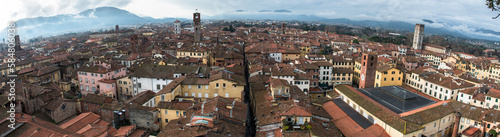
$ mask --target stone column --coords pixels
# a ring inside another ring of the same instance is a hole
[[[456,114],[454,126],[452,134],[452,137],[458,137],[458,132],[460,124],[461,115],[460,112],[457,112]]]

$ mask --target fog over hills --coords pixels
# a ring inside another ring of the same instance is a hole
[[[41,36],[49,36],[75,32],[94,30],[105,28],[113,28],[114,25],[133,25],[149,23],[174,22],[175,18],[162,18],[158,19],[149,17],[141,17],[127,11],[113,7],[101,7],[93,9],[89,9],[76,14],[65,14],[47,17],[25,18],[17,21],[17,33],[21,35],[22,39],[26,39]],[[364,20],[354,20],[343,18],[332,19],[311,15],[302,15],[286,9],[263,10],[255,12],[252,12],[242,9],[234,12],[212,16],[202,16],[202,19],[243,19],[262,20],[266,19],[273,20],[288,20],[311,21],[316,21],[325,23],[363,26],[412,32],[414,28],[415,23],[411,23],[402,21],[386,21]],[[425,31],[426,34],[448,35],[460,37],[465,37],[498,41],[500,37],[500,33],[489,29],[479,28],[473,28],[465,26],[450,25],[444,22],[438,22],[428,19],[422,19],[422,23],[426,24]],[[0,33],[0,38],[7,37],[7,30],[3,29]],[[440,23],[439,27],[426,26],[428,24],[436,24]]]

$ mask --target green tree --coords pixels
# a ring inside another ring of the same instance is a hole
[[[493,129],[491,129],[490,131],[489,129],[490,136],[496,137],[497,136],[497,132]]]
[[[358,39],[354,39],[353,42],[353,43],[358,44],[359,44],[359,43]]]
[[[486,0],[486,4],[490,10],[491,9],[493,11],[500,12],[500,0]],[[499,17],[500,15],[500,13],[495,17],[492,18],[495,19]]]
[[[309,26],[305,26],[303,29],[303,31],[309,31],[310,30]]]

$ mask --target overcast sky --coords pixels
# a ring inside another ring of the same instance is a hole
[[[491,18],[497,14],[488,9],[485,5],[485,0],[379,0],[272,0],[12,0],[0,2],[0,26],[6,26],[8,21],[14,21],[18,19],[42,16],[51,16],[59,14],[74,14],[89,9],[105,6],[112,6],[129,11],[140,16],[148,16],[156,18],[173,17],[191,18],[193,12],[197,9],[204,15],[215,15],[227,13],[233,13],[237,10],[244,10],[251,13],[256,13],[261,10],[278,10],[285,9],[292,12],[285,14],[294,14],[315,15],[328,18],[347,18],[357,20],[402,21],[413,23],[423,23],[421,19],[429,19],[436,23],[426,23],[426,26],[435,26],[433,27],[446,26],[464,31],[476,27],[480,27],[500,31],[499,23],[500,19],[494,20]]]

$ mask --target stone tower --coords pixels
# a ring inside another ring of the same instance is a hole
[[[15,35],[15,45],[14,49],[17,51],[22,51],[23,49],[21,47],[19,35]]]
[[[359,88],[369,88],[374,87],[377,64],[378,55],[374,53],[363,53],[361,57],[361,66],[360,73]]]
[[[424,25],[422,24],[416,24],[415,27],[414,37],[413,44],[413,49],[420,49],[418,50],[422,49],[423,34],[424,30]]]
[[[138,36],[134,34],[130,36],[130,40],[131,44],[130,47],[131,45],[131,53],[137,53],[137,49],[136,46],[138,46]]]
[[[175,20],[177,21],[174,21],[174,28],[175,34],[180,34],[181,32],[181,22],[179,20]]]
[[[196,42],[200,42],[201,40],[201,31],[200,33],[201,23],[200,14],[197,10],[194,14],[193,12],[193,18],[194,40]]]

